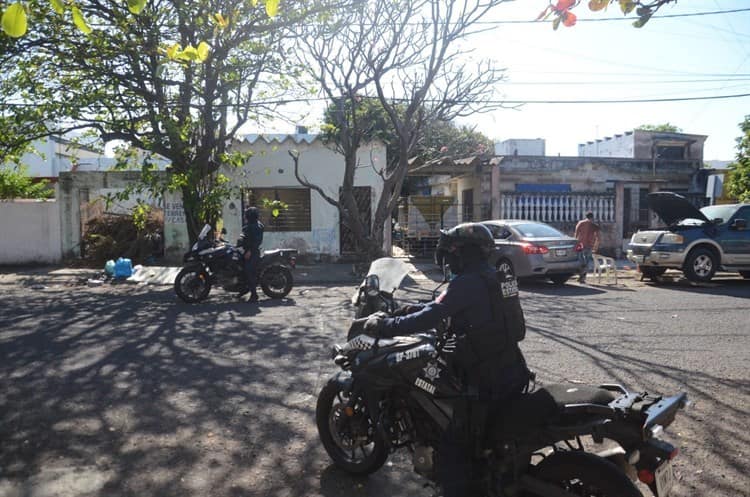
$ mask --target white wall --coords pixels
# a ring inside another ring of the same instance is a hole
[[[545,140],[540,138],[535,139],[510,139],[495,143],[495,155],[499,155],[503,156],[510,155],[537,156],[545,156]]]
[[[579,144],[578,156],[585,157],[611,157],[634,158],[635,137],[632,131],[624,134],[619,134],[607,137],[583,144]]]
[[[62,260],[62,252],[59,205],[56,201],[15,200],[11,201],[0,201],[0,231],[4,234],[0,239],[0,265],[42,264],[57,263]]]

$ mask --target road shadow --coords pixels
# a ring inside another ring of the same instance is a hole
[[[659,277],[654,281],[644,280],[645,285],[651,287],[657,287],[677,291],[734,297],[750,297],[750,281],[739,277],[720,276],[707,283],[695,283],[690,281],[676,273],[667,273],[663,276]]]
[[[318,305],[304,305],[297,297],[280,300],[261,299],[256,305],[237,301],[234,295],[219,292],[204,303],[189,305],[178,300],[171,288],[122,286],[72,289],[18,290],[4,294],[0,314],[0,409],[0,489],[12,483],[21,494],[35,494],[33,486],[49,477],[63,489],[70,474],[90,474],[87,487],[70,487],[59,495],[177,496],[192,495],[302,495],[325,457],[319,443],[313,443],[315,398],[328,369],[328,347],[352,312],[342,308],[339,294]],[[294,319],[278,319],[288,312],[295,312]]]
[[[561,381],[560,374],[566,374],[562,382],[581,383],[580,378],[595,377],[599,382],[618,383],[636,391],[670,395],[683,391],[701,408],[682,410],[677,419],[678,428],[668,430],[668,439],[685,450],[677,461],[686,481],[681,484],[694,485],[699,481],[702,489],[712,489],[711,495],[744,495],[748,464],[737,448],[750,445],[750,435],[745,424],[750,412],[750,378],[717,368],[707,371],[691,360],[682,357],[707,351],[689,349],[680,340],[680,331],[709,342],[722,339],[735,340],[739,335],[722,336],[713,329],[704,329],[678,321],[670,322],[679,315],[618,305],[616,295],[607,300],[575,299],[573,295],[559,295],[552,305],[544,297],[536,299],[533,295],[522,300],[527,320],[527,339],[521,343],[523,350],[532,349],[530,367],[536,370],[541,383]],[[548,368],[543,359],[546,355],[565,356],[574,364],[588,364],[585,370],[563,372]],[[726,470],[708,473],[695,473],[710,458],[718,467],[730,468],[741,480],[727,478]],[[583,317],[587,323],[586,331],[576,329]],[[693,490],[678,495],[699,495],[705,492]],[[671,339],[660,336],[674,334]]]

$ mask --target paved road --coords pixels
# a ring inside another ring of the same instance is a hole
[[[36,290],[10,278],[0,278],[0,496],[227,496],[428,496],[405,458],[396,458],[372,478],[353,479],[332,468],[318,441],[313,419],[315,396],[332,368],[327,359],[328,344],[343,337],[351,310],[346,303],[352,288],[341,286],[295,288],[289,300],[250,306],[218,291],[205,305],[189,306],[176,302],[171,289],[122,285],[93,288],[59,285]],[[529,331],[523,348],[542,382],[620,382],[630,388],[667,392],[687,391],[696,405],[674,424],[669,436],[683,449],[676,461],[677,496],[750,496],[750,435],[747,424],[750,406],[748,301],[750,284],[731,277],[709,287],[695,288],[681,281],[654,287],[630,281],[619,287],[524,285],[522,295]],[[430,296],[424,281],[411,281],[404,295],[412,299]]]

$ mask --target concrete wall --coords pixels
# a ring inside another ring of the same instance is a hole
[[[510,139],[495,143],[495,155],[505,156],[508,155],[530,155],[545,156],[545,140],[540,138],[536,139]]]
[[[55,201],[13,200],[11,201],[0,201],[0,232],[4,233],[0,238],[0,265],[48,264],[61,262],[62,256],[59,203]]]
[[[104,172],[87,171],[83,172],[61,172],[58,184],[57,198],[60,205],[60,225],[63,257],[80,257],[81,223],[81,207],[96,201],[106,194],[121,191],[140,180],[140,173],[135,171],[119,172]],[[140,197],[144,202],[161,207],[154,200],[145,196],[135,196],[128,201],[111,210],[122,212],[136,203],[136,197]],[[165,246],[170,243],[165,234]]]
[[[653,155],[653,146],[655,142],[670,142],[674,145],[689,144],[684,158],[703,161],[703,147],[707,136],[682,133],[671,133],[635,130],[606,137],[578,145],[578,157],[608,157],[619,158],[652,159]]]

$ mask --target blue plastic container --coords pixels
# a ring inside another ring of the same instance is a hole
[[[132,276],[133,272],[132,261],[127,258],[118,258],[115,264],[114,273],[114,278],[127,278]]]

